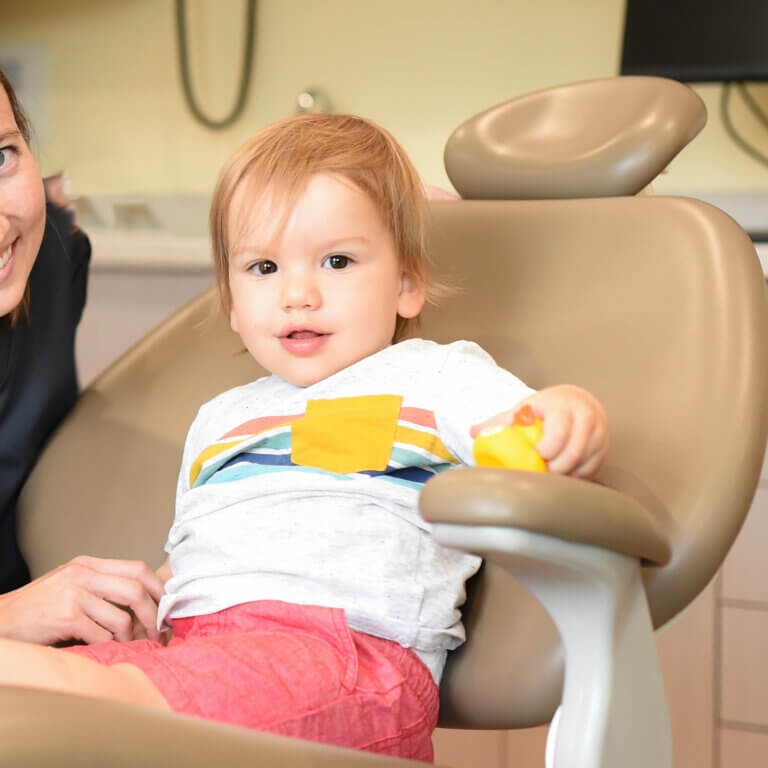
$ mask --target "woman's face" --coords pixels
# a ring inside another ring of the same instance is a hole
[[[0,85],[0,316],[5,316],[18,306],[23,297],[30,272],[34,264],[42,240],[45,224],[45,197],[40,173],[27,145],[18,128],[5,90]]]

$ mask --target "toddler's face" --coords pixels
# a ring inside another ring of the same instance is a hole
[[[308,386],[391,344],[397,316],[415,317],[424,303],[424,290],[402,272],[392,236],[370,198],[349,180],[340,175],[320,173],[312,177],[288,217],[283,231],[271,232],[267,222],[279,221],[281,211],[271,211],[267,200],[246,200],[242,185],[233,198],[228,225],[231,232],[244,232],[231,249],[229,279],[232,303],[230,323],[254,358],[269,371],[298,386]]]

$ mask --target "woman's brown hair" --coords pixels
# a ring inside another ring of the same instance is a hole
[[[25,142],[29,145],[30,137],[30,125],[27,117],[19,102],[14,89],[4,72],[0,68],[0,84],[7,95],[16,124]]]

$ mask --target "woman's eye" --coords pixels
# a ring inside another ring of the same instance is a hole
[[[10,162],[13,149],[10,147],[2,147],[0,150],[0,167],[4,166]]]
[[[277,265],[275,262],[268,260],[265,260],[254,263],[248,270],[255,272],[260,275],[268,275],[277,272]]]
[[[336,270],[341,270],[346,268],[352,262],[351,258],[345,255],[337,254],[326,257],[323,263],[324,267]]]

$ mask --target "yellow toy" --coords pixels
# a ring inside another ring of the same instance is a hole
[[[497,467],[529,471],[546,472],[548,467],[534,447],[541,438],[543,431],[542,420],[535,418],[531,405],[526,405],[515,414],[514,423],[510,426],[495,426],[484,429],[476,437],[473,446],[473,455],[478,466]]]

